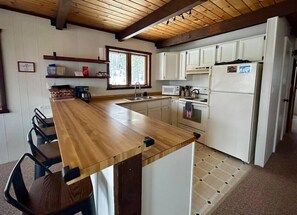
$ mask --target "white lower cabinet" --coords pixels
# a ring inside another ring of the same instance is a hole
[[[170,124],[171,124],[171,119],[170,106],[162,106],[162,121],[167,123]]]
[[[161,120],[162,116],[162,108],[160,107],[155,107],[157,108],[152,108],[148,109],[148,113],[147,116],[151,118]]]
[[[132,104],[131,105],[131,110],[132,110],[141,114],[146,115],[147,115],[147,102],[136,102]]]
[[[171,124],[175,126],[177,126],[177,120],[178,110],[178,106],[179,100],[177,99],[172,99],[171,102]]]

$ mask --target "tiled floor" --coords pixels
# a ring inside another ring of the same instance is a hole
[[[209,214],[217,205],[220,200],[230,191],[249,170],[250,166],[246,164],[239,160],[225,154],[209,148],[201,144],[196,143],[195,155],[194,170],[193,188],[192,205],[192,215],[200,215]]]

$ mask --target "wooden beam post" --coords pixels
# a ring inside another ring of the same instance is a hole
[[[206,2],[206,0],[173,0],[156,10],[140,20],[125,29],[117,34],[116,33],[116,38],[120,41],[126,40],[146,30],[151,27],[160,23],[174,16],[179,15],[186,11],[191,9],[196,6]]]
[[[289,0],[258,10],[254,12],[239,16],[232,19],[228,20],[195,30],[191,31],[187,33],[181,34],[171,38],[160,41],[155,44],[157,48],[163,48],[181,44],[193,41],[220,34],[225,33],[244,28],[263,23],[267,21],[267,19],[276,16],[286,16],[297,12],[297,4],[295,0]]]
[[[71,6],[72,4],[72,0],[59,0],[58,11],[56,18],[56,29],[63,30],[63,28],[66,22],[68,14],[70,11]]]
[[[126,160],[118,164],[114,165],[114,181],[115,203],[115,215],[141,215],[141,207],[142,185],[142,154],[139,154]]]

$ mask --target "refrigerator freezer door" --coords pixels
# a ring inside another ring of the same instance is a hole
[[[250,163],[251,137],[251,133],[253,113],[253,95],[249,94],[224,93],[218,92],[211,92],[210,97],[209,117],[208,121],[207,134],[206,144],[211,147],[218,150],[238,158],[246,162]]]
[[[255,83],[257,68],[257,63],[250,63],[248,64],[240,64],[226,65],[214,66],[212,70],[211,77],[211,83],[210,85],[211,91],[238,92],[239,93],[252,93],[253,95],[255,88]]]

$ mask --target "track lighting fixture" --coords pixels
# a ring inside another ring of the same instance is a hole
[[[192,9],[190,9],[190,10],[185,12],[177,16],[174,16],[172,19],[172,22],[175,23],[176,23],[176,19],[178,19],[176,17],[180,16],[183,22],[184,22],[185,18],[184,15],[184,13],[189,15],[190,18],[192,15]],[[170,19],[168,19],[166,23],[166,25],[169,25],[170,23]]]
[[[184,15],[183,14],[180,15],[182,19],[183,22],[184,20]]]

